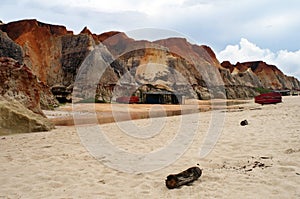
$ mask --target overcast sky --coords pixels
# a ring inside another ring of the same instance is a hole
[[[86,26],[94,33],[99,34],[106,31],[115,30],[129,32],[145,28],[153,28],[170,30],[176,32],[189,38],[192,43],[209,45],[214,51],[220,62],[228,59],[231,63],[261,60],[271,64],[275,64],[286,74],[295,76],[300,80],[300,1],[296,0],[238,0],[144,0],[53,0],[48,1],[28,0],[2,0],[0,4],[0,20],[6,23],[17,20],[30,18],[34,18],[46,23],[65,25],[68,30],[72,30],[77,34]]]

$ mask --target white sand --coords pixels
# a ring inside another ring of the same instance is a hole
[[[300,97],[284,97],[282,104],[261,106],[253,103],[239,105],[242,109],[231,109],[227,111],[222,133],[212,152],[204,158],[199,158],[199,151],[209,127],[212,112],[205,112],[194,115],[195,117],[200,115],[200,125],[193,142],[186,152],[178,160],[166,167],[150,172],[125,173],[111,168],[91,156],[82,144],[74,126],[65,127],[61,126],[50,132],[12,135],[0,137],[0,198],[300,198]],[[157,135],[148,139],[138,139],[127,136],[120,130],[116,124],[106,124],[100,125],[106,134],[115,145],[131,153],[148,153],[164,147],[171,142],[181,124],[181,116],[174,116],[163,120],[165,124]],[[198,162],[203,172],[202,176],[190,186],[183,186],[179,189],[168,190],[165,185],[165,179],[168,174],[177,173],[197,164]],[[133,121],[138,126],[145,127],[153,124],[149,119]],[[249,125],[240,127],[240,121],[248,119]],[[159,120],[152,120],[158,124]]]

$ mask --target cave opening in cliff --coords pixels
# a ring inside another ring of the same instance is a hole
[[[184,97],[180,94],[176,94],[172,92],[164,91],[158,91],[154,92],[144,92],[143,95],[142,99],[142,103],[149,104],[181,104],[182,102],[182,97]]]

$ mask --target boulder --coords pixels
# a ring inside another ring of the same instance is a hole
[[[8,99],[1,96],[0,97],[0,135],[5,135],[19,133],[26,133],[33,132],[48,131],[54,128],[54,125],[46,118],[45,118],[38,114],[34,113],[17,101],[13,99]]]

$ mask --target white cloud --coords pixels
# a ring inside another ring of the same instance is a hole
[[[297,77],[300,81],[300,50],[294,52],[290,52],[286,50],[282,50],[277,53],[277,55],[276,60],[275,60],[282,69],[284,71],[287,73]]]
[[[268,49],[262,49],[256,45],[250,42],[246,39],[242,37],[238,45],[230,45],[226,46],[226,48],[219,53],[218,54],[219,59],[222,60],[230,60],[232,63],[249,61],[264,60],[268,62],[269,62],[274,59],[275,55],[275,54]]]
[[[216,54],[220,62],[227,60],[234,64],[237,62],[258,61],[260,60],[270,64],[276,65],[281,71],[288,75],[295,76],[300,80],[300,50],[292,52],[293,51],[282,50],[275,52],[270,51],[272,50],[261,48],[253,43],[244,38],[242,38],[239,43],[240,44],[234,45],[229,45],[223,50]]]

